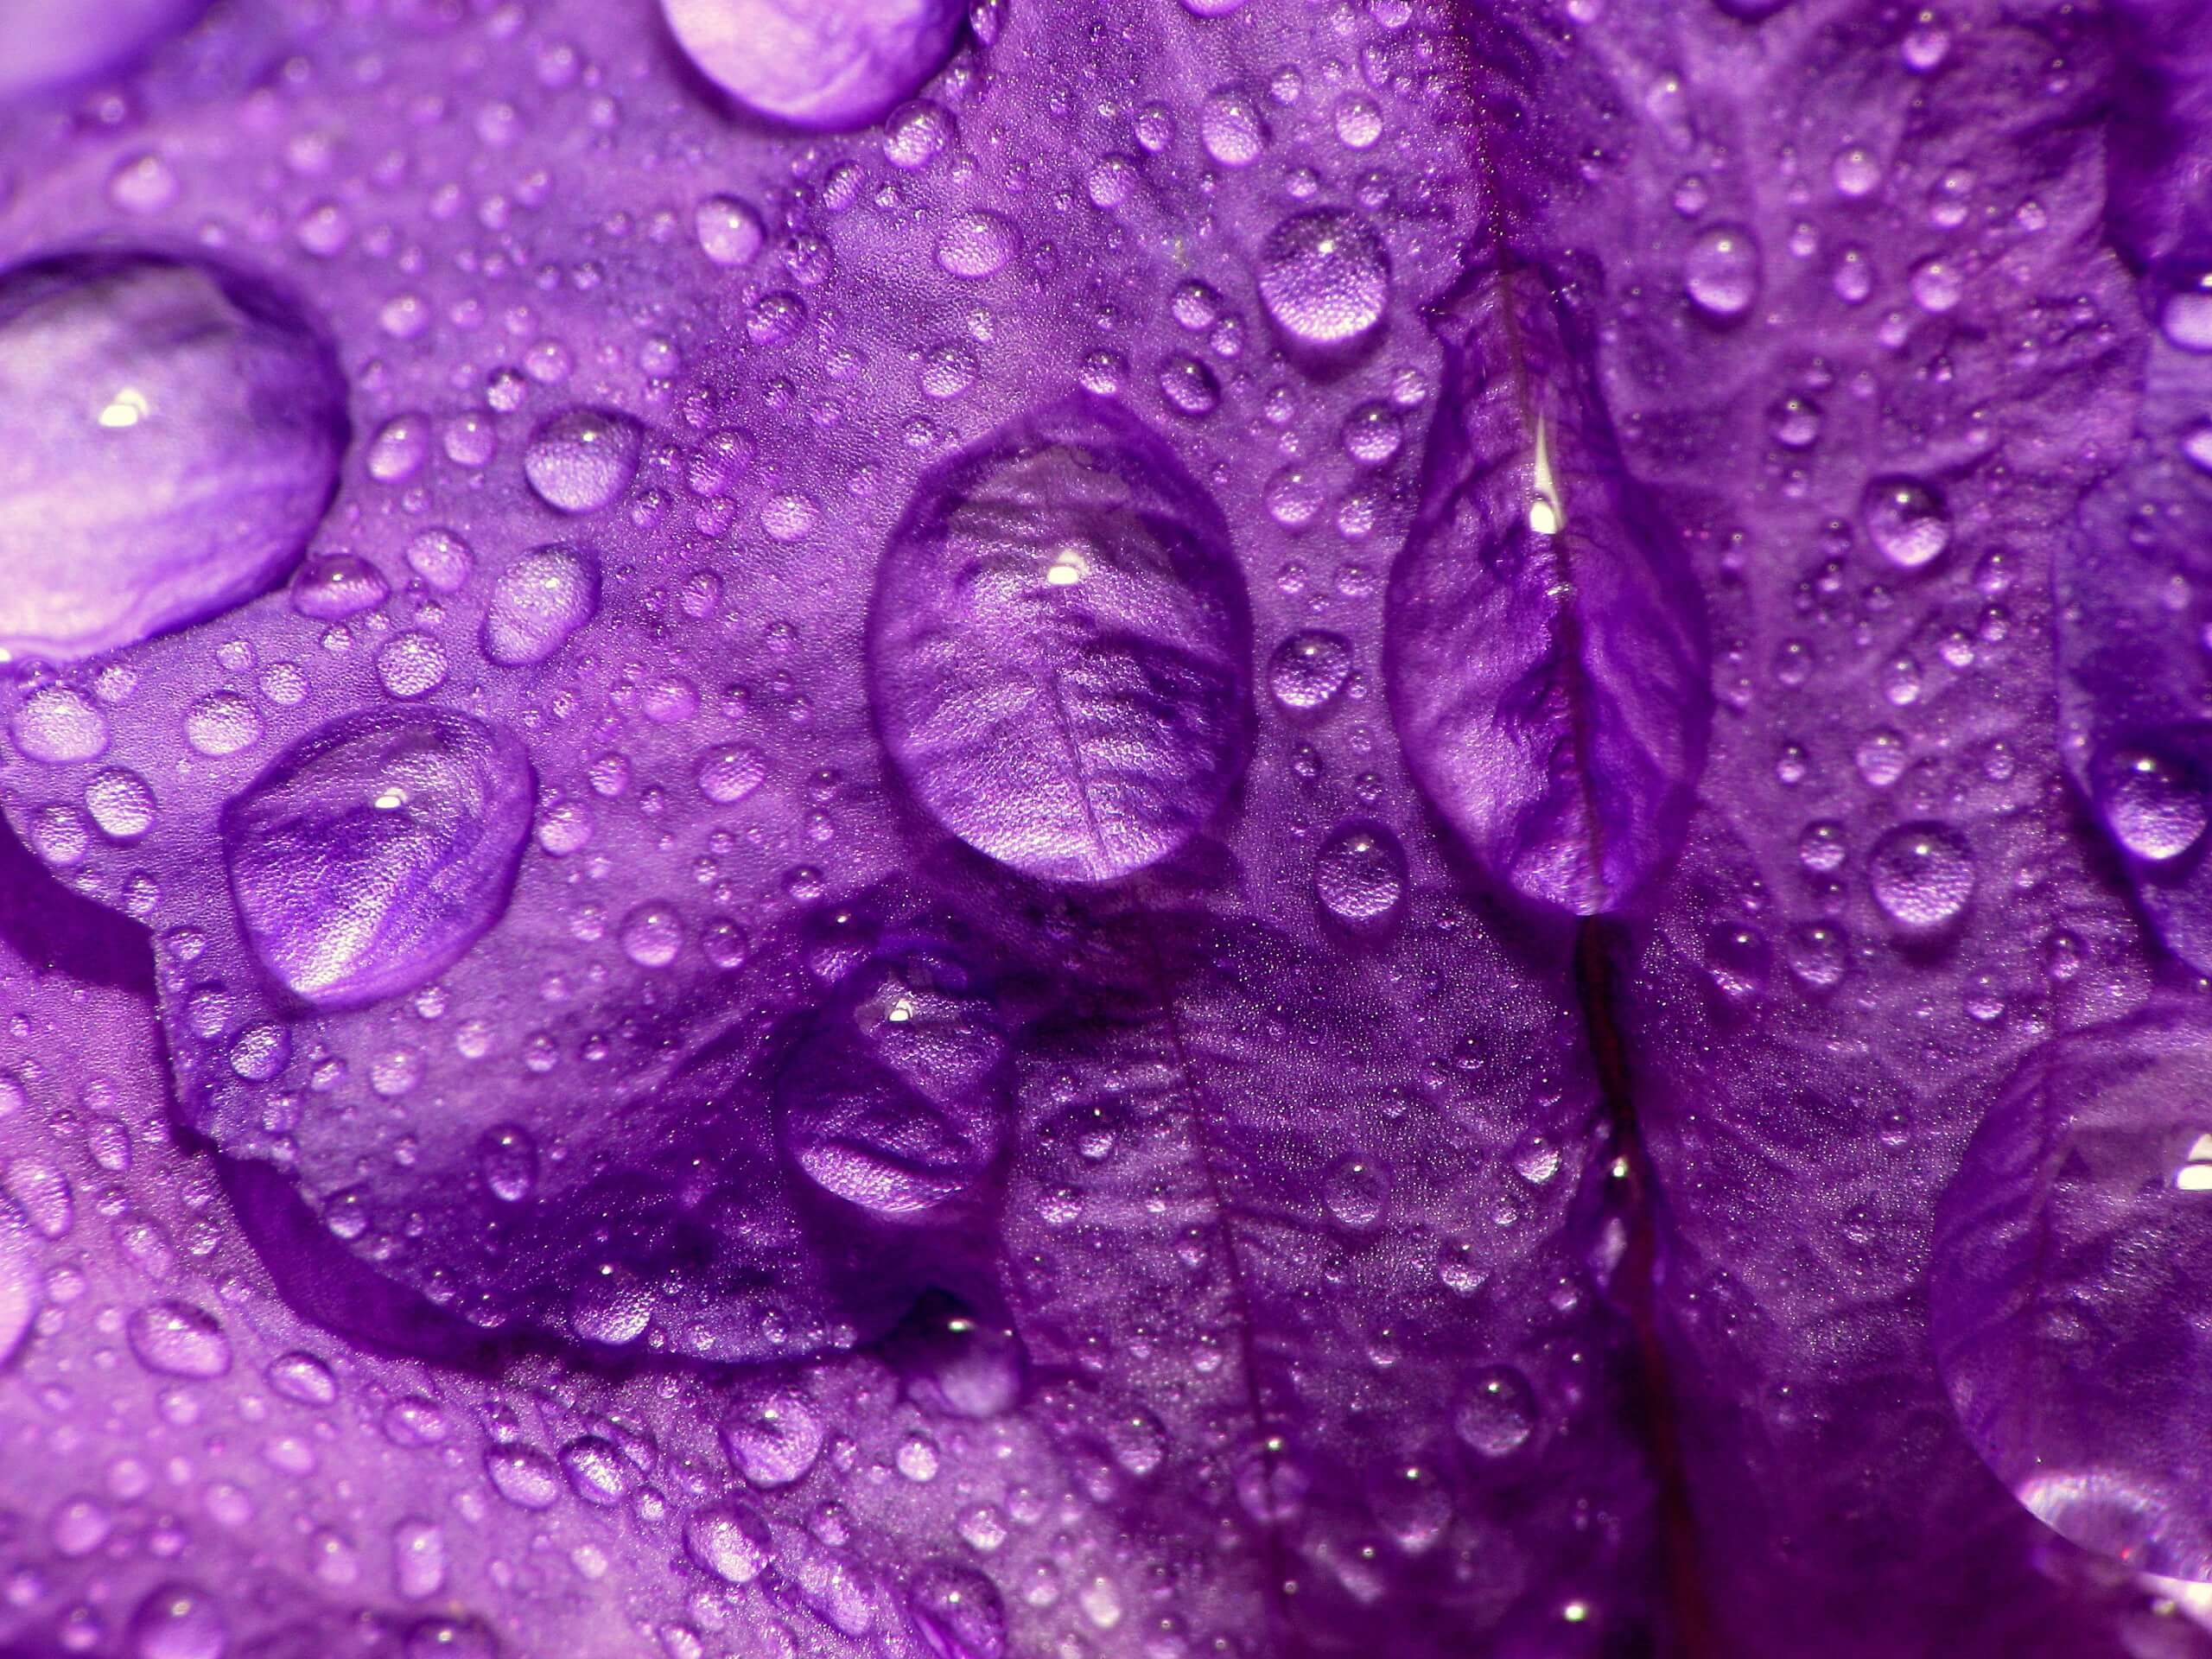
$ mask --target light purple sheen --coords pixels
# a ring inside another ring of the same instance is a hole
[[[2212,1266],[2212,1030],[2185,1001],[2124,1023],[2082,1032],[2038,1048],[2000,1088],[1977,1129],[1937,1213],[1929,1288],[1929,1338],[1951,1399],[1974,1447],[2027,1509],[2069,1540],[2151,1574],[2212,1580],[2212,1337],[2196,1309]]]
[[[48,257],[0,272],[0,654],[66,661],[111,651],[222,611],[270,587],[293,563],[324,512],[347,438],[346,389],[330,345],[293,302],[253,275],[196,258],[149,253],[80,252]]]
[[[207,0],[12,0],[0,10],[0,103],[73,89],[93,78],[123,70],[189,26],[207,7]]]
[[[1669,537],[1625,472],[1589,372],[1586,334],[1542,271],[1503,262],[1473,270],[1439,315],[1448,369],[1424,467],[1421,507],[1389,578],[1384,668],[1393,717],[1414,779],[1493,880],[1529,899],[1585,916],[1620,909],[1679,845],[1706,747],[1711,704],[1702,602]]]
[[[232,893],[251,947],[263,966],[297,997],[322,1007],[367,1003],[423,984],[452,965],[500,918],[512,890],[529,826],[534,779],[527,753],[512,733],[454,711],[367,712],[335,720],[298,741],[223,809],[220,842]]]
[[[686,55],[705,76],[755,116],[814,132],[842,132],[868,125],[920,90],[949,56],[965,14],[957,0],[660,0],[668,23]]]
[[[1048,880],[1090,883],[1122,879],[1177,853],[1205,827],[1226,799],[1245,762],[1250,724],[1251,622],[1222,512],[1159,439],[1119,406],[1081,396],[1018,419],[925,477],[884,554],[868,614],[868,667],[877,725],[906,788],[944,829],[1001,864]]]

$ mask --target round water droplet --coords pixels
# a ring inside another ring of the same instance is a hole
[[[1699,308],[1716,319],[1732,319],[1742,315],[1758,301],[1762,279],[1760,250],[1750,230],[1738,225],[1715,225],[1701,232],[1691,244],[1684,262],[1684,287],[1689,297]]]
[[[1243,168],[1256,160],[1268,141],[1268,129],[1255,99],[1240,88],[1227,86],[1207,95],[1200,112],[1200,137],[1206,152],[1216,162],[1229,168]]]
[[[925,100],[914,100],[893,111],[886,121],[882,143],[885,158],[895,166],[911,170],[925,168],[947,148],[955,137],[952,118],[941,105]]]
[[[819,1417],[805,1398],[791,1390],[770,1385],[756,1385],[746,1392],[720,1425],[720,1438],[731,1464],[753,1486],[766,1489],[789,1484],[806,1475],[822,1451],[824,1434]]]
[[[1379,466],[1393,459],[1402,445],[1404,432],[1403,419],[1399,411],[1387,403],[1371,402],[1358,406],[1347,417],[1340,435],[1346,453],[1363,465]]]
[[[1261,250],[1258,286],[1271,317],[1287,333],[1306,344],[1332,346],[1355,339],[1378,323],[1387,308],[1390,289],[1389,265],[1382,239],[1361,216],[1349,212],[1318,207],[1287,218],[1268,235]]]
[[[126,1334],[132,1352],[148,1370],[162,1375],[207,1380],[226,1374],[231,1363],[231,1344],[220,1324],[211,1313],[192,1303],[165,1300],[136,1310],[126,1321]]]
[[[696,1514],[686,1523],[684,1534],[685,1550],[694,1562],[730,1585],[747,1585],[766,1568],[774,1554],[772,1535],[766,1522],[749,1506],[725,1503]]]
[[[424,709],[360,714],[333,721],[291,747],[221,813],[221,842],[232,894],[252,948],[265,967],[299,996],[323,1007],[364,1003],[426,983],[456,962],[504,912],[530,825],[535,779],[522,746],[505,731],[452,711]]]
[[[1768,414],[1769,429],[1777,443],[1789,449],[1804,449],[1816,442],[1822,426],[1822,408],[1816,401],[1799,394],[1782,397],[1770,406]]]
[[[558,1460],[571,1491],[585,1502],[601,1507],[620,1503],[637,1484],[638,1471],[613,1442],[596,1435],[580,1437],[563,1448]]]
[[[493,1197],[505,1203],[518,1203],[528,1198],[534,1189],[537,1173],[537,1155],[534,1141],[527,1130],[516,1125],[502,1125],[486,1130],[477,1144],[480,1166],[486,1185]]]
[[[1455,1409],[1453,1425],[1461,1440],[1485,1458],[1503,1458],[1520,1449],[1534,1435],[1538,1413],[1533,1389],[1521,1372],[1510,1367],[1496,1365],[1475,1375]]]
[[[1303,630],[1285,639],[1268,658],[1268,680],[1270,691],[1285,708],[1306,713],[1325,707],[1342,690],[1351,676],[1354,658],[1350,643],[1340,635],[1324,630]]]
[[[433,635],[418,630],[410,630],[393,636],[378,651],[375,662],[378,677],[387,693],[397,699],[411,700],[425,696],[444,683],[449,666],[444,648]]]
[[[1964,909],[1974,892],[1975,873],[1972,852],[1963,837],[1946,824],[1925,821],[1898,825],[1885,834],[1874,845],[1868,860],[1869,880],[1877,903],[1893,920],[1911,930],[1934,929],[1949,923]]]
[[[346,389],[329,344],[287,300],[254,277],[205,262],[143,254],[95,253],[38,260],[0,273],[0,652],[68,660],[115,649],[216,613],[268,588],[291,566],[324,512],[347,438]]]
[[[366,561],[350,554],[334,554],[312,560],[303,567],[292,585],[293,606],[302,614],[325,620],[340,620],[377,607],[388,596],[389,586],[379,571]]]
[[[620,930],[620,941],[625,955],[639,966],[657,969],[667,966],[674,961],[683,940],[681,916],[669,905],[655,902],[637,906],[626,917]]]
[[[10,732],[16,747],[26,759],[54,766],[94,760],[105,751],[110,739],[107,719],[89,698],[67,686],[46,686],[36,690],[25,699],[11,722]]]
[[[2212,1034],[2190,1015],[2110,1025],[2044,1044],[1998,1090],[1938,1208],[1929,1279],[1928,1335],[1965,1437],[2024,1505],[2063,1536],[2139,1573],[2212,1580],[2212,1457],[2200,1427],[2212,1407],[2212,1354],[2192,1309],[2212,1268]]]
[[[2170,343],[2181,350],[2198,353],[2212,352],[2212,271],[2171,283],[2159,314],[2159,327]]]
[[[610,505],[626,490],[636,473],[642,447],[642,433],[635,420],[618,411],[588,406],[569,409],[550,417],[533,432],[524,452],[523,467],[532,490],[550,507],[572,514],[593,513]]]
[[[1396,836],[1380,823],[1359,822],[1341,826],[1326,842],[1315,859],[1314,882],[1317,898],[1332,916],[1350,925],[1367,925],[1385,919],[1395,911],[1403,899],[1407,877],[1405,855]]]
[[[2101,759],[2092,770],[2093,796],[2110,830],[2124,849],[2147,861],[2160,862],[2177,858],[2196,845],[2205,834],[2209,814],[2202,781],[2189,765],[2143,747],[2123,747]]]
[[[528,1446],[509,1445],[492,1447],[485,1453],[485,1468],[494,1489],[510,1503],[522,1509],[534,1511],[546,1510],[557,1501],[563,1484],[554,1462],[543,1452]]]
[[[1219,404],[1221,393],[1218,381],[1210,366],[1188,353],[1173,353],[1162,362],[1159,378],[1163,397],[1172,407],[1186,416],[1198,420],[1210,415]]]
[[[1006,1615],[999,1591],[988,1577],[964,1565],[940,1561],[924,1566],[909,1582],[906,1602],[909,1617],[931,1659],[1004,1659],[1007,1650]],[[1243,0],[1185,0],[1194,11],[1213,16],[1232,10]]]
[[[702,200],[694,209],[694,231],[702,250],[711,262],[725,268],[748,264],[758,254],[766,239],[766,230],[756,211],[742,200],[726,195],[710,195]]]
[[[219,1602],[203,1586],[184,1582],[169,1582],[156,1586],[143,1598],[134,1611],[130,1624],[130,1649],[135,1659],[221,1659],[228,1645],[229,1630]]]
[[[599,563],[589,550],[569,546],[544,546],[524,554],[502,571],[494,584],[482,627],[480,645],[492,662],[507,666],[523,666],[543,661],[595,615],[600,601]]]
[[[1862,496],[1861,516],[1872,541],[1885,557],[1899,569],[1916,569],[1928,565],[1946,551],[1952,536],[1952,523],[1943,494],[1936,486],[1919,479],[1900,475],[1883,475],[1870,480]]]
[[[1322,1190],[1324,1202],[1339,1224],[1358,1232],[1371,1230],[1380,1225],[1387,1212],[1390,1185],[1385,1173],[1372,1159],[1355,1154],[1341,1160],[1325,1180]]]
[[[283,1397],[302,1404],[323,1408],[334,1402],[338,1394],[336,1380],[328,1365],[317,1357],[295,1350],[270,1360],[265,1372],[272,1389]]]
[[[1047,880],[1094,881],[1125,877],[1182,848],[1220,805],[1244,761],[1249,717],[1249,613],[1220,512],[1156,436],[1117,407],[1084,398],[1022,419],[925,477],[884,556],[868,620],[868,658],[875,703],[886,741],[906,785],[944,829],[995,860]]]
[[[951,51],[966,9],[956,0],[820,0],[801,6],[786,0],[662,0],[663,10],[679,45],[698,69],[746,108],[760,116],[810,131],[849,131],[867,125],[916,93],[943,64]]]
[[[1020,234],[1011,220],[988,210],[973,209],[956,214],[946,226],[938,240],[936,257],[940,267],[951,275],[969,280],[980,280],[994,275],[1004,266],[1020,246]]]
[[[583,1340],[614,1346],[626,1345],[643,1335],[652,1323],[655,1299],[652,1288],[619,1265],[603,1263],[588,1273],[569,1297],[569,1324],[575,1335]]]
[[[420,531],[409,543],[405,556],[410,569],[436,593],[449,594],[461,590],[469,581],[474,562],[472,547],[455,531],[434,528]]]

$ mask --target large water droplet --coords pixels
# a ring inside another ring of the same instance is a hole
[[[220,1659],[228,1644],[228,1627],[220,1605],[207,1589],[195,1584],[172,1582],[156,1586],[139,1604],[130,1619],[130,1636],[134,1659]]]
[[[2097,805],[2115,839],[2126,850],[2147,861],[2162,862],[2182,856],[2202,838],[2209,818],[2204,785],[2193,767],[2145,747],[2121,747],[2103,757],[2092,770],[2093,791]]]
[[[232,893],[253,949],[268,969],[299,996],[325,1007],[366,1002],[427,982],[457,960],[504,912],[529,827],[535,782],[522,746],[505,730],[451,711],[423,709],[366,713],[335,720],[292,746],[222,812],[221,837]]]
[[[132,1351],[148,1370],[162,1375],[200,1379],[215,1378],[228,1372],[232,1349],[223,1328],[213,1315],[192,1303],[166,1300],[135,1310],[126,1322],[126,1335]]]
[[[252,276],[197,260],[102,252],[41,260],[0,273],[0,652],[68,659],[111,650],[215,613],[270,587],[296,558],[328,501],[346,437],[346,386],[329,345],[288,301]]]
[[[1461,1440],[1485,1458],[1505,1458],[1526,1444],[1535,1432],[1538,1412],[1534,1393],[1523,1374],[1510,1366],[1494,1366],[1480,1371],[1471,1379],[1454,1413],[1454,1427]]]
[[[1971,899],[1976,881],[1973,855],[1964,838],[1946,824],[1925,821],[1897,825],[1876,842],[1868,859],[1870,885],[1878,904],[1894,921],[1917,931],[1940,927],[1955,918]]]
[[[1084,399],[1020,420],[925,478],[884,556],[868,622],[874,693],[885,737],[906,785],[945,829],[989,856],[1030,874],[1058,880],[1107,880],[1128,875],[1183,847],[1223,801],[1244,759],[1249,708],[1249,614],[1219,511],[1156,437],[1119,409]]]
[[[1269,691],[1287,709],[1306,713],[1326,706],[1342,690],[1351,676],[1353,661],[1351,644],[1339,634],[1319,629],[1303,630],[1287,638],[1270,656],[1268,670]]]
[[[1758,245],[1748,229],[1736,225],[1715,225],[1700,232],[1693,242],[1684,261],[1684,288],[1694,303],[1708,315],[1718,319],[1732,319],[1745,314],[1758,300],[1761,283],[1761,263]]]
[[[684,1536],[686,1552],[696,1563],[730,1585],[746,1585],[760,1575],[773,1556],[773,1546],[768,1526],[755,1511],[742,1504],[725,1504],[696,1513],[686,1524]]]
[[[824,1433],[819,1417],[804,1397],[787,1389],[762,1384],[746,1391],[721,1424],[720,1433],[724,1450],[734,1467],[755,1487],[771,1488],[795,1483],[812,1467],[822,1449]]]
[[[2196,1313],[2212,1268],[2212,1037],[2195,1018],[2172,1017],[2107,1027],[2044,1045],[1999,1090],[1938,1208],[1929,1283],[1929,1333],[1939,1369],[1967,1438],[2023,1504],[2060,1534],[2137,1572],[2212,1581],[2212,1455],[2202,1427],[2212,1407],[2212,1340]]]
[[[989,277],[1002,268],[1020,245],[1019,232],[1011,220],[990,211],[976,209],[954,215],[940,236],[936,256],[939,266],[951,275],[970,280]]]
[[[1360,215],[1335,209],[1316,208],[1286,218],[1268,237],[1261,251],[1258,283],[1264,303],[1278,325],[1300,340],[1313,345],[1338,345],[1359,336],[1381,321],[1391,291],[1389,261],[1381,238]]]
[[[1403,899],[1407,876],[1405,855],[1395,835],[1380,823],[1357,822],[1339,827],[1322,847],[1315,860],[1314,883],[1317,898],[1327,911],[1338,920],[1357,925],[1374,924],[1389,917]]]
[[[482,627],[481,645],[487,658],[502,665],[518,666],[542,662],[596,613],[601,594],[597,559],[585,549],[549,545],[524,553],[501,572],[494,585]]]
[[[1208,155],[1217,162],[1229,168],[1242,168],[1256,160],[1268,141],[1268,129],[1256,101],[1242,88],[1226,87],[1208,94],[1200,111],[1200,137]]]
[[[69,764],[98,758],[107,748],[110,734],[107,719],[92,702],[79,692],[65,686],[44,686],[30,694],[16,713],[10,729],[16,747],[27,760],[54,765]]]
[[[586,406],[565,410],[548,418],[531,435],[522,458],[525,475],[533,491],[549,505],[566,513],[582,514],[602,510],[622,494],[636,474],[642,446],[642,432],[635,421],[619,411]]]
[[[1936,486],[1916,478],[1887,474],[1870,480],[1862,497],[1861,515],[1874,546],[1893,564],[1907,570],[1925,566],[1942,555],[1950,543],[1952,524],[1944,497]]]
[[[693,64],[732,97],[757,115],[814,131],[846,131],[866,126],[915,93],[944,61],[951,49],[965,10],[957,0],[816,0],[804,6],[784,0],[661,0],[671,31]]]
[[[907,1608],[916,1630],[933,1659],[1003,1659],[1007,1650],[1007,1618],[997,1587],[981,1573],[956,1562],[940,1562],[927,1564],[916,1573],[907,1587]],[[1204,0],[1217,12],[1232,9],[1240,0],[1225,6],[1217,0]]]

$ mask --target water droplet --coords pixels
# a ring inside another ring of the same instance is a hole
[[[936,258],[940,267],[950,274],[967,280],[980,280],[996,274],[1020,247],[1020,234],[1010,219],[988,210],[972,209],[956,214],[946,226],[938,240]]]
[[[1347,416],[1341,435],[1344,448],[1351,458],[1365,466],[1379,466],[1391,460],[1402,446],[1404,429],[1402,416],[1389,404],[1371,401],[1357,407]]]
[[[10,460],[0,493],[0,652],[72,659],[111,650],[213,614],[268,588],[289,568],[324,512],[346,440],[346,386],[329,346],[287,300],[251,276],[196,260],[125,253],[86,253],[32,262],[0,273],[0,449]]]
[[[601,1507],[617,1503],[637,1484],[638,1471],[615,1444],[598,1435],[579,1437],[563,1448],[558,1459],[571,1491],[586,1502]]]
[[[338,1392],[336,1380],[328,1365],[315,1355],[294,1350],[270,1361],[265,1371],[271,1388],[280,1395],[300,1403],[325,1408],[335,1402]]]
[[[1350,677],[1354,660],[1350,642],[1337,633],[1314,628],[1287,636],[1270,656],[1268,670],[1268,690],[1285,708],[1306,713],[1326,706],[1344,688]]]
[[[759,1576],[774,1555],[773,1544],[768,1527],[753,1510],[741,1504],[725,1504],[696,1513],[687,1522],[684,1533],[685,1551],[696,1563],[730,1585],[746,1585]]]
[[[1522,1373],[1509,1366],[1493,1366],[1476,1374],[1455,1409],[1453,1425],[1461,1440],[1485,1458],[1503,1458],[1522,1448],[1534,1434],[1538,1415],[1534,1392]]]
[[[366,1002],[423,984],[456,962],[503,912],[529,827],[534,783],[522,747],[505,731],[448,710],[363,713],[329,722],[289,748],[222,812],[221,837],[232,893],[256,955],[296,994],[322,1007]]]
[[[1777,442],[1789,449],[1808,448],[1817,439],[1822,425],[1822,408],[1816,401],[1801,395],[1790,395],[1779,399],[1769,408],[1769,429]]]
[[[1954,919],[1966,907],[1976,884],[1972,852],[1962,836],[1948,826],[1928,820],[1899,825],[1885,833],[1874,845],[1868,861],[1870,884],[1878,904],[1893,920],[1908,928],[1922,930],[1940,927]]]
[[[2126,850],[2147,861],[2162,862],[2179,857],[2200,842],[2209,824],[2206,791],[2193,768],[2145,748],[2128,747],[2110,753],[2093,770],[2094,796],[2115,839]]]
[[[639,966],[658,969],[674,962],[683,942],[683,925],[677,912],[666,904],[654,902],[639,906],[626,916],[620,929],[620,941],[625,955]]]
[[[325,620],[337,620],[375,608],[388,596],[389,585],[376,567],[354,555],[340,553],[318,558],[307,563],[295,580],[292,590],[293,605],[302,614]]]
[[[1351,925],[1370,925],[1391,916],[1403,899],[1406,882],[1405,855],[1395,836],[1380,823],[1357,822],[1338,828],[1324,845],[1315,860],[1314,881],[1317,898],[1334,918]]]
[[[663,11],[681,48],[701,72],[748,110],[778,123],[818,132],[850,131],[868,125],[915,94],[950,55],[967,9],[957,0],[823,0],[798,8],[784,0],[662,0]]]
[[[126,1335],[132,1351],[148,1370],[161,1375],[208,1380],[227,1373],[231,1362],[230,1343],[221,1325],[212,1314],[193,1304],[177,1300],[162,1300],[137,1309],[126,1321]]]
[[[746,202],[728,195],[710,195],[702,200],[694,209],[694,231],[702,250],[714,264],[736,268],[751,263],[765,243],[766,231],[757,213]]]
[[[543,661],[596,614],[601,598],[598,560],[586,549],[567,546],[545,546],[524,553],[502,571],[494,584],[482,627],[480,645],[489,660],[505,666],[523,666]]]
[[[753,1485],[764,1489],[790,1484],[807,1474],[820,1454],[824,1437],[822,1425],[811,1405],[798,1393],[771,1385],[757,1385],[746,1392],[720,1425],[720,1438],[732,1465]]]
[[[1864,145],[1852,144],[1837,150],[1831,164],[1831,180],[1839,194],[1849,199],[1863,198],[1872,194],[1881,182],[1880,164],[1872,151]]]
[[[1188,353],[1173,353],[1163,361],[1160,373],[1160,384],[1163,397],[1178,411],[1194,419],[1206,417],[1218,406],[1221,395],[1219,384],[1210,366]]]
[[[1684,287],[1693,302],[1709,315],[1724,320],[1740,316],[1758,301],[1762,279],[1760,250],[1750,230],[1737,225],[1715,225],[1701,232],[1691,244],[1684,262]]]
[[[29,694],[17,711],[10,728],[16,747],[26,759],[46,764],[68,764],[97,759],[107,747],[110,734],[107,719],[90,700],[72,688],[47,685]]]
[[[217,759],[237,753],[258,742],[265,728],[261,715],[248,699],[236,692],[217,691],[196,700],[186,711],[184,725],[187,740],[200,753]]]
[[[973,1569],[953,1562],[931,1562],[917,1572],[907,1587],[906,1606],[916,1630],[931,1659],[1003,1659],[1007,1652],[1007,1619],[1000,1593],[990,1580]],[[1243,3],[1238,0],[1185,0],[1185,4],[1203,15],[1220,15]]]
[[[630,485],[639,462],[643,435],[636,422],[619,411],[582,405],[552,415],[533,432],[524,451],[523,467],[532,490],[550,506],[566,513],[582,514],[598,512],[616,500]]]
[[[493,1486],[505,1500],[519,1508],[532,1511],[548,1509],[557,1500],[562,1485],[555,1463],[543,1452],[528,1446],[508,1445],[491,1447],[486,1453],[484,1463]]]
[[[1325,1180],[1322,1190],[1324,1203],[1339,1224],[1358,1232],[1371,1230],[1381,1224],[1389,1207],[1389,1184],[1387,1175],[1373,1160],[1355,1154],[1340,1160]]]
[[[379,680],[389,695],[404,701],[424,696],[444,683],[449,667],[444,649],[434,636],[418,630],[410,630],[393,636],[377,652],[376,666]]]
[[[129,1630],[134,1659],[220,1659],[228,1644],[228,1628],[220,1605],[207,1590],[194,1584],[171,1581],[149,1591],[133,1612]]]
[[[1228,168],[1242,168],[1255,161],[1268,142],[1268,132],[1256,101],[1241,88],[1225,87],[1210,93],[1202,105],[1200,115],[1200,137],[1206,152],[1217,162]]]
[[[912,101],[893,111],[884,124],[882,147],[885,157],[894,166],[911,170],[925,168],[947,148],[955,137],[952,118],[941,105],[925,100]]]
[[[409,543],[405,555],[410,569],[436,593],[448,594],[459,591],[469,581],[474,563],[473,549],[460,535],[449,530],[433,528],[418,532]]]
[[[1876,547],[1892,564],[1901,569],[1917,569],[1929,564],[1946,551],[1951,539],[1952,524],[1943,494],[1935,485],[1910,476],[1883,475],[1870,480],[1861,499],[1861,517]]]
[[[2212,353],[2212,272],[2206,272],[2193,280],[2174,283],[2166,294],[2159,315],[2159,327],[2170,343],[2179,349],[2192,353]]]
[[[534,1141],[527,1130],[513,1124],[488,1128],[478,1141],[480,1166],[486,1188],[501,1202],[518,1203],[528,1198],[534,1189],[537,1173],[537,1155]]]
[[[652,1289],[625,1268],[604,1262],[588,1274],[569,1297],[569,1325],[579,1338],[613,1346],[624,1346],[643,1335],[652,1322],[655,1299]]]
[[[884,560],[869,617],[869,664],[883,733],[906,785],[944,828],[986,855],[1032,874],[1063,880],[1109,880],[1129,874],[1181,848],[1219,804],[1243,760],[1249,617],[1219,510],[1154,435],[1114,406],[1084,400],[1028,416],[926,477]]]
[[[1338,345],[1361,335],[1378,323],[1387,308],[1390,289],[1389,264],[1381,238],[1360,215],[1333,209],[1316,208],[1286,218],[1268,237],[1261,250],[1258,286],[1270,315],[1287,333],[1310,345]]]

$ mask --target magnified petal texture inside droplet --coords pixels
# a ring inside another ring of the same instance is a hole
[[[883,558],[869,620],[870,667],[878,723],[906,785],[938,823],[980,851],[1024,873],[1059,881],[1110,881],[1153,864],[1185,845],[1224,802],[1245,760],[1250,717],[1249,616],[1220,512],[1161,442],[1131,417],[1104,404],[1077,399],[1018,421],[925,478]]]
[[[1542,272],[1508,267],[1477,270],[1465,282],[1443,323],[1451,382],[1433,431],[1421,512],[1390,577],[1385,665],[1394,719],[1416,781],[1496,880],[1536,901],[1586,915],[1618,908],[1679,844],[1703,757],[1710,715],[1702,601],[1621,467],[1609,422],[1588,379],[1588,350]]]
[[[194,260],[147,254],[86,253],[35,261],[0,274],[0,652],[69,659],[108,651],[211,615],[269,588],[296,560],[328,502],[346,438],[346,385],[329,345],[291,302],[250,275]]]
[[[679,44],[698,69],[749,111],[809,130],[844,131],[868,125],[915,92],[944,64],[959,29],[963,8],[951,0],[663,0],[663,9]]]
[[[459,958],[504,912],[528,829],[534,779],[521,744],[505,730],[460,713],[427,709],[365,713],[331,721],[290,748],[222,812],[222,847],[232,894],[253,950],[268,970],[301,998],[324,1006],[368,1002],[426,982]]]

